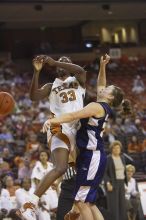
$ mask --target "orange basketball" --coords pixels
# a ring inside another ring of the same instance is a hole
[[[13,99],[12,95],[6,92],[0,92],[0,115],[6,115],[12,112],[14,108],[15,104],[14,97]]]

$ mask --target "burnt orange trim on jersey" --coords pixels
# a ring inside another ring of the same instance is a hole
[[[52,137],[50,139],[48,143],[48,146],[50,149],[51,145],[51,140],[53,136],[55,136],[64,142],[68,147],[70,150],[70,141],[68,137],[63,133],[62,132],[62,126],[58,124],[59,125],[51,126],[50,128],[51,134],[52,132]],[[76,160],[76,150],[75,148],[73,152],[70,152],[69,156],[69,160],[68,163],[71,164],[73,165],[71,166],[75,166]],[[51,116],[52,118],[55,117],[55,114],[51,112]]]
[[[50,132],[53,134],[51,135],[57,134],[57,133],[62,131],[62,126],[59,124],[55,124],[57,125],[51,125],[50,128]],[[55,116],[55,114],[51,112],[50,115],[49,119],[50,118],[54,118]]]
[[[69,149],[70,149],[70,143],[69,138],[63,133],[59,132],[53,135],[52,136],[49,141],[48,143],[48,147],[51,148],[51,141],[53,136],[57,137],[58,138],[64,142],[65,142]],[[68,163],[72,165],[70,166],[75,166],[76,162],[76,149],[75,147],[74,151],[70,152],[69,154],[69,158]]]

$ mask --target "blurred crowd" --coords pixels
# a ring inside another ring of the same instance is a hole
[[[48,169],[51,169],[52,164],[48,160],[50,152],[47,146],[46,135],[41,132],[43,122],[48,118],[49,113],[49,104],[47,99],[40,102],[32,102],[29,97],[29,90],[32,74],[28,72],[22,73],[13,62],[4,62],[0,68],[0,90],[9,92],[15,97],[16,105],[13,114],[6,117],[0,117],[0,186],[0,195],[6,197],[8,200],[7,205],[3,204],[0,220],[5,216],[9,216],[13,219],[13,211],[21,205],[22,200],[21,196],[23,193],[26,197],[29,197],[42,177]],[[105,129],[104,139],[107,153],[110,153],[109,145],[118,139],[123,145],[122,151],[129,163],[134,165],[136,169],[136,172],[146,173],[146,88],[146,59],[142,58],[134,57],[129,58],[124,56],[120,59],[111,61],[107,69],[108,84],[116,84],[124,89],[126,97],[130,99],[133,107],[133,113],[129,116],[124,116],[119,112],[114,114],[114,116],[107,125]],[[53,185],[48,193],[50,197],[56,199],[51,199],[52,203],[50,204],[47,198],[42,198],[38,212],[40,212],[41,220],[52,218],[54,218],[57,202],[58,193],[56,187]],[[86,103],[95,100],[96,94],[96,80],[99,68],[99,63],[97,59],[94,62],[86,66],[87,72],[87,86]]]

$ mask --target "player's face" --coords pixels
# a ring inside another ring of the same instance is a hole
[[[57,68],[57,71],[58,77],[68,76],[71,74],[69,72],[64,69],[61,68]],[[58,61],[60,62],[71,63],[72,63],[70,59],[67,57],[60,57]]]
[[[100,91],[99,96],[101,98],[108,98],[112,96],[112,93],[114,89],[114,86],[110,85],[112,86],[109,86]]]

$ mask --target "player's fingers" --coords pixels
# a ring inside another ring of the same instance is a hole
[[[45,132],[47,132],[48,128],[47,124],[45,124]]]
[[[36,60],[39,62],[41,62],[42,58],[43,59],[42,55],[38,56],[37,55]]]
[[[31,62],[36,63],[38,63],[36,64],[40,63],[38,59],[34,58],[36,59],[32,59],[34,60]]]
[[[44,132],[47,132],[50,127],[50,125],[47,121],[44,125]]]
[[[101,56],[100,61],[101,63],[103,60],[103,56]]]
[[[46,131],[46,126],[44,122],[43,129],[42,128],[44,134]]]
[[[51,125],[47,124],[46,125],[47,130],[51,127],[49,126]]]
[[[43,59],[41,58],[37,59],[36,58],[36,62],[41,63],[43,63]]]
[[[44,62],[48,62],[48,58],[49,60],[48,56],[44,56],[43,60],[44,58]]]
[[[43,133],[46,133],[47,131],[46,126],[44,126],[43,129]]]
[[[107,53],[106,55],[106,59],[110,59],[110,57]]]
[[[36,56],[35,58],[36,60],[40,60],[40,56]]]
[[[45,60],[47,56],[46,55],[42,55],[38,58],[41,60],[45,61]]]
[[[32,61],[33,63],[37,61],[37,59],[35,57]]]
[[[44,63],[44,59],[42,59],[41,58],[40,63]]]

